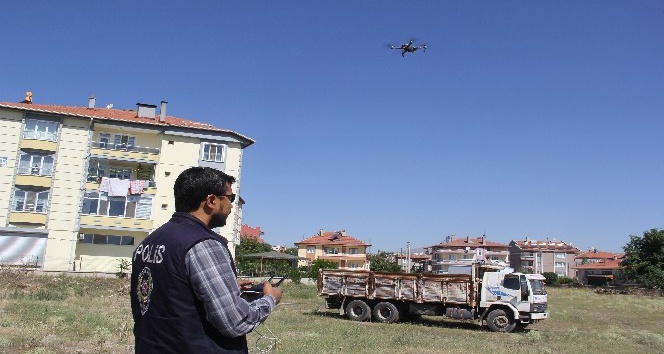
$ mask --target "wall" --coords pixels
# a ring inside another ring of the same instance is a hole
[[[16,169],[20,138],[22,130],[22,113],[5,110],[0,110],[0,158],[7,162],[5,166],[0,166],[0,227],[4,227],[8,224],[7,220],[12,199],[14,173]]]

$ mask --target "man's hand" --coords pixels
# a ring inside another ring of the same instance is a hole
[[[238,279],[238,284],[239,288],[243,291],[253,286],[253,281],[248,279]]]
[[[276,301],[276,303],[279,303],[282,297],[282,292],[280,288],[274,287],[270,284],[271,283],[267,281],[263,283],[263,294],[266,295],[270,295],[274,297]]]

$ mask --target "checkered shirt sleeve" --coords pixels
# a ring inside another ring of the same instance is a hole
[[[230,337],[237,337],[249,333],[263,321],[267,318],[276,305],[275,299],[270,295],[264,296],[251,303],[240,297],[240,290],[230,263],[232,259],[224,246],[216,240],[206,240],[198,243],[188,251],[185,257],[185,264],[191,285],[196,295],[203,303],[208,321],[223,334]]]

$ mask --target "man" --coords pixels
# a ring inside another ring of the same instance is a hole
[[[246,335],[266,319],[281,299],[282,294],[280,289],[272,287],[268,281],[263,284],[263,296],[256,300],[249,302],[240,297],[240,290],[236,278],[236,270],[229,252],[226,239],[211,230],[216,227],[224,226],[235,199],[231,186],[235,178],[215,169],[204,167],[192,167],[180,174],[174,183],[175,208],[176,212],[168,222],[149,235],[134,251],[132,263],[131,292],[131,304],[134,321],[135,353],[248,353]]]

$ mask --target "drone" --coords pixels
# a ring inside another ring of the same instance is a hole
[[[426,43],[418,46],[417,45],[413,45],[414,40],[410,40],[409,43],[405,43],[400,46],[390,45],[389,49],[395,49],[400,50],[403,52],[401,54],[403,58],[407,52],[409,53],[413,53],[419,49],[423,49],[424,52],[426,52],[427,47]]]

